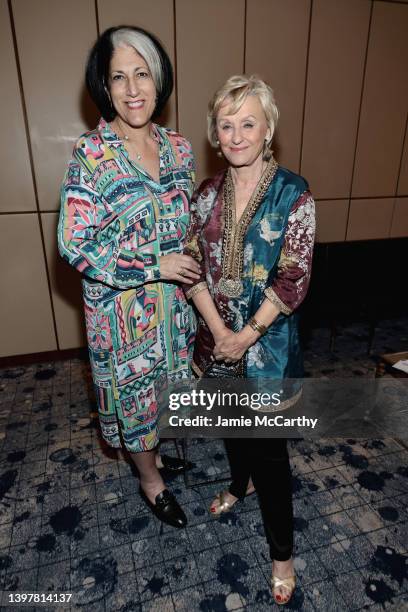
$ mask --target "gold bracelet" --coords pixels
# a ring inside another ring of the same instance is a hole
[[[248,322],[248,324],[254,331],[258,332],[261,336],[264,335],[267,330],[267,327],[256,320],[255,317],[251,317]]]

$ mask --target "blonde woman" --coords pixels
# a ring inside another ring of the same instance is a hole
[[[306,295],[310,277],[314,234],[314,203],[305,179],[279,166],[273,158],[271,146],[278,113],[271,88],[258,77],[232,76],[215,94],[209,105],[208,120],[208,136],[211,144],[220,149],[228,164],[228,169],[203,182],[192,203],[192,221],[189,231],[185,251],[200,263],[200,278],[185,288],[187,297],[193,300],[200,314],[194,357],[194,367],[199,376],[206,374],[217,365],[219,375],[277,379],[302,377],[302,361],[298,335],[296,310]],[[232,478],[231,487],[217,496],[209,509],[215,516],[228,511],[236,502],[256,490],[258,496],[272,561],[272,589],[276,604],[288,603],[295,587],[295,580],[292,555],[293,541],[293,519],[290,466],[285,439],[234,439],[225,440]]]

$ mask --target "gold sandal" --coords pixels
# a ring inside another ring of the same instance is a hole
[[[273,596],[274,600],[277,605],[283,605],[287,604],[290,600],[292,596],[296,586],[296,576],[294,575],[290,576],[286,578],[280,578],[276,576],[272,575],[271,581],[272,591]],[[275,589],[279,589],[277,588],[282,587],[289,591],[289,595],[287,599],[283,600],[277,599],[277,596],[282,597],[275,594]]]
[[[217,494],[215,498],[211,504],[210,509],[211,514],[216,516],[225,512],[229,512],[234,505],[238,500],[230,502],[226,500],[226,496],[229,492],[225,490],[218,494]],[[214,502],[218,501],[219,501],[218,506],[216,506],[214,510],[212,510]]]

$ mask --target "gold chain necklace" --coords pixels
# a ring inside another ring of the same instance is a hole
[[[276,173],[278,166],[277,162],[271,158],[239,221],[236,223],[235,208],[235,192],[230,169],[228,169],[223,189],[223,195],[224,229],[222,250],[223,254],[222,267],[222,276],[218,283],[218,291],[227,297],[236,298],[242,294],[243,286],[241,278],[243,266],[244,250],[243,246],[246,230]]]

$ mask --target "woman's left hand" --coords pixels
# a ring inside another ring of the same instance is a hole
[[[224,361],[227,363],[237,362],[245,353],[252,344],[243,332],[241,330],[240,332],[231,334],[221,339],[216,345],[213,352],[215,359],[219,361]]]

